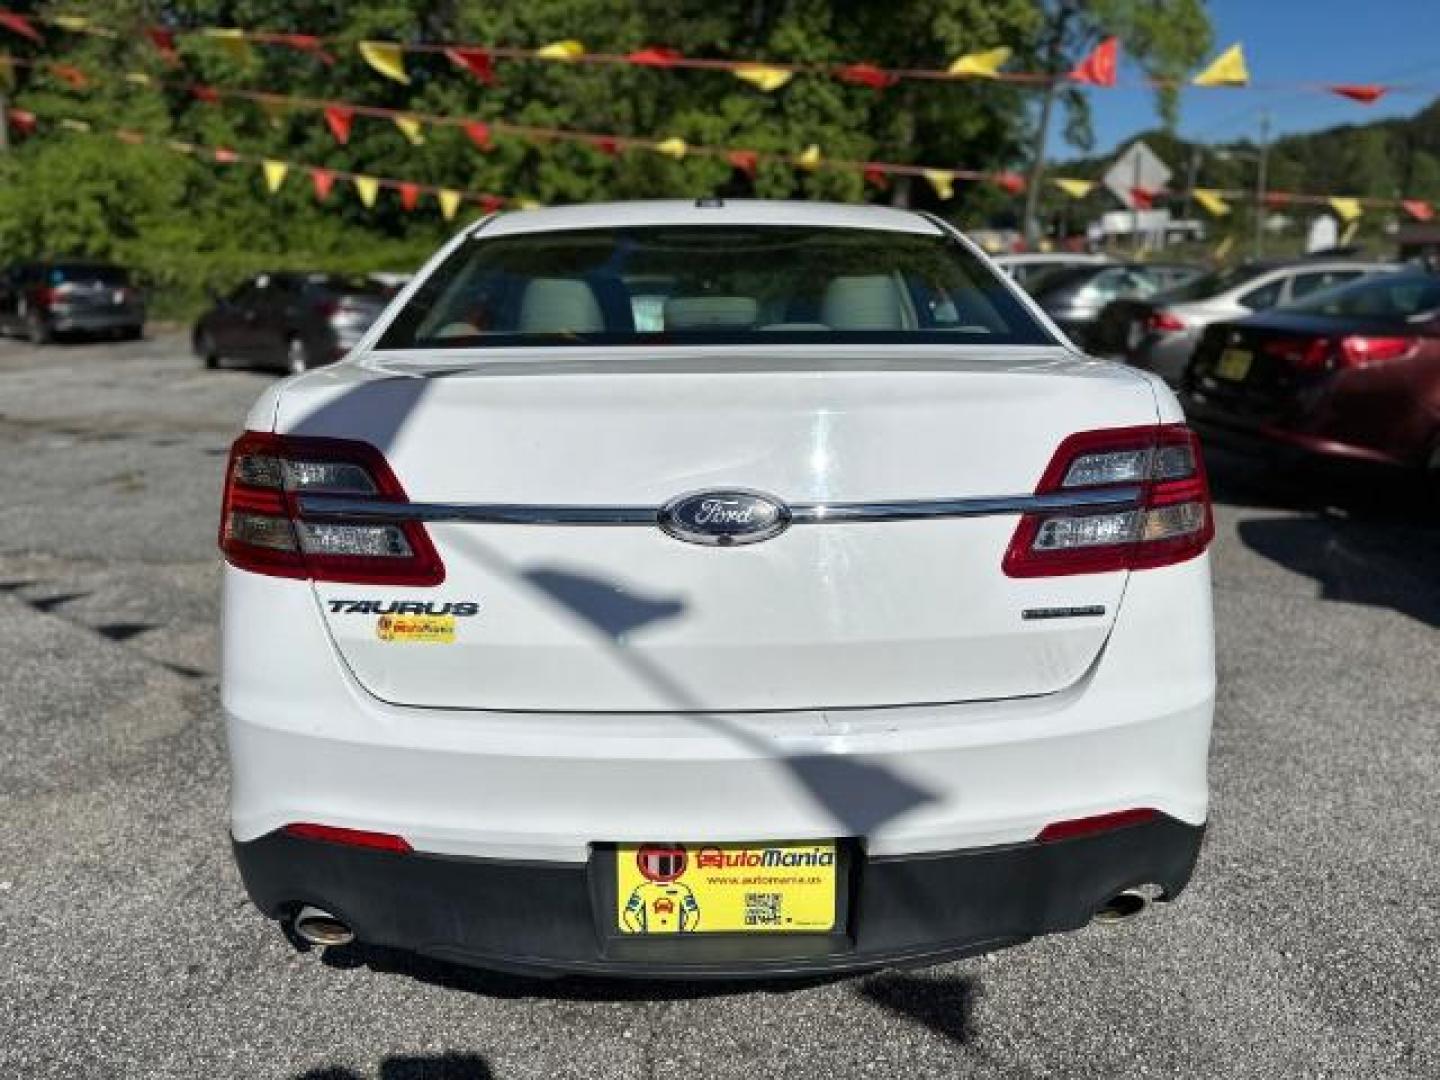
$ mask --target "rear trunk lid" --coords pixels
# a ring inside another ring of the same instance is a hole
[[[1003,698],[1053,693],[1079,680],[1101,650],[1124,592],[1124,572],[1013,580],[1000,570],[1017,514],[910,521],[798,524],[762,543],[726,548],[686,543],[651,525],[431,523],[427,529],[445,565],[445,582],[431,589],[317,583],[318,600],[336,644],[357,680],[382,700],[413,705],[503,710],[712,711],[839,708]],[[1063,438],[1078,430],[1156,423],[1156,401],[1146,380],[1118,366],[1083,361],[1059,349],[916,349],[908,360],[797,349],[575,350],[535,360],[535,352],[433,355],[325,369],[294,383],[279,400],[277,431],[363,439],[382,450],[412,502],[657,508],[682,493],[734,487],[762,491],[791,505],[1028,495]],[[403,604],[454,615],[453,641],[386,641],[379,619]],[[1082,608],[1104,613],[1072,618],[1025,618],[1026,610]]]

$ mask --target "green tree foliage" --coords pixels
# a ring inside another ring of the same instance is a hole
[[[994,82],[904,83],[881,91],[801,74],[775,93],[763,93],[727,73],[497,60],[498,85],[486,87],[438,53],[407,55],[410,86],[387,80],[368,67],[353,46],[364,39],[534,46],[576,37],[592,52],[622,53],[658,45],[698,57],[745,57],[818,64],[864,61],[884,67],[944,68],[955,56],[1005,43],[1032,57],[1042,21],[1030,0],[542,0],[350,0],[206,0],[160,5],[150,0],[91,0],[40,5],[60,15],[82,10],[94,25],[121,30],[113,39],[48,30],[43,50],[10,35],[3,44],[18,56],[58,57],[100,78],[79,91],[39,68],[17,67],[11,104],[39,113],[43,127],[0,161],[0,237],[8,258],[43,252],[111,255],[137,262],[165,285],[194,290],[263,266],[309,265],[348,269],[408,268],[452,231],[433,206],[407,214],[392,191],[367,210],[343,182],[319,205],[303,172],[293,171],[273,198],[255,165],[223,166],[165,151],[165,140],[180,140],[375,175],[552,203],[607,198],[724,194],[907,202],[942,210],[962,220],[980,221],[1011,198],[986,184],[960,186],[957,200],[942,206],[926,184],[869,185],[858,172],[763,164],[753,180],[720,159],[693,154],[680,161],[642,150],[613,155],[591,145],[498,136],[484,154],[457,128],[427,127],[424,146],[413,146],[389,122],[356,116],[348,145],[337,145],[318,112],[199,101],[183,87],[189,82],[355,102],[425,113],[653,138],[677,136],[690,143],[793,154],[814,143],[828,159],[881,160],[995,170],[1021,161],[1027,126],[1025,89]],[[176,27],[236,27],[339,37],[332,66],[299,50],[261,46],[243,55],[203,36],[179,36],[182,66],[170,66],[143,34],[156,23]],[[153,146],[128,146],[106,134],[119,125],[143,131]],[[56,132],[58,115],[89,120],[96,133]],[[149,88],[124,79],[135,71],[153,78]]]

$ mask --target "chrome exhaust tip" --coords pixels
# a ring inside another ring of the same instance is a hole
[[[1149,897],[1139,889],[1127,889],[1110,898],[1094,913],[1094,921],[1101,923],[1110,924],[1122,922],[1141,914],[1149,904]]]
[[[310,905],[304,905],[294,918],[293,927],[296,935],[311,945],[320,947],[345,945],[355,941],[355,934],[347,924],[329,912]]]

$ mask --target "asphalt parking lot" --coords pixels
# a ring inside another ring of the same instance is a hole
[[[1194,883],[1179,903],[1129,921],[933,969],[764,987],[524,981],[363,949],[300,954],[248,905],[230,859],[225,828],[226,768],[216,692],[218,581],[214,536],[223,458],[249,404],[274,375],[199,369],[178,333],[126,344],[0,345],[0,1076],[371,1078],[820,1076],[1111,1077],[1433,1077],[1440,1074],[1440,784],[1440,523],[1406,505],[1404,489],[1334,489],[1218,456],[1210,463],[1219,501],[1215,569],[1221,691],[1212,761],[1213,823]]]

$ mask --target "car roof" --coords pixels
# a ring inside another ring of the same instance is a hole
[[[861,204],[843,204],[807,201],[700,199],[696,200],[655,200],[581,204],[502,213],[475,224],[474,230],[488,237],[557,231],[621,227],[723,224],[850,228],[939,236],[945,233],[932,219],[912,211]]]
[[[996,263],[1002,265],[1042,264],[1050,263],[1084,265],[1101,265],[1113,262],[1111,258],[1105,254],[1085,253],[1081,252],[1067,253],[1060,252],[1042,253],[1010,253],[1000,254],[993,257]]]

